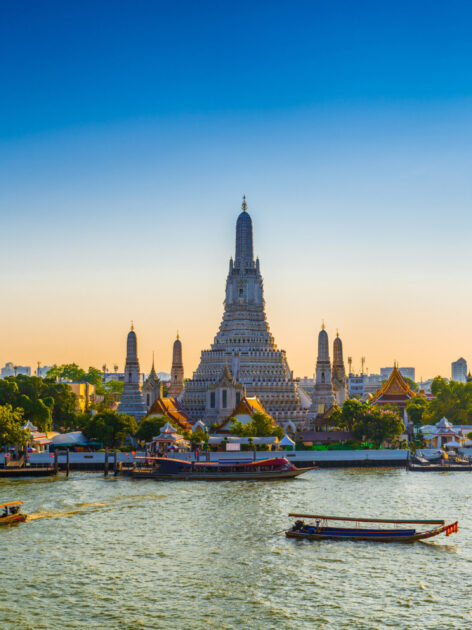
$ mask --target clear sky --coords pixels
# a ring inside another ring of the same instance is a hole
[[[176,2],[35,1],[5,0],[0,16],[0,362],[34,365],[76,361],[83,366],[123,363],[129,320],[134,319],[141,365],[148,371],[154,349],[158,370],[169,370],[172,341],[178,328],[183,342],[186,376],[196,367],[200,350],[209,346],[220,323],[228,261],[234,250],[234,228],[243,193],[247,194],[264,281],[268,318],[278,346],[287,349],[289,363],[297,376],[313,375],[317,336],[323,318],[332,341],[337,327],[356,368],[364,355],[370,372],[394,362],[416,366],[418,378],[450,373],[450,362],[462,355],[472,364],[472,297],[470,288],[472,208],[472,5],[468,0],[443,2],[394,1]]]

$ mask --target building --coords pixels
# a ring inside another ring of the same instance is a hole
[[[226,420],[225,420],[215,428],[215,433],[224,433],[229,434],[231,430],[231,424],[230,419],[235,418],[239,422],[244,425],[249,423],[253,420],[252,416],[256,413],[261,413],[265,415],[268,415],[262,404],[257,397],[250,397],[244,396],[238,403],[236,407],[229,415]]]
[[[61,380],[61,382],[65,382],[72,390],[76,397],[76,411],[79,413],[83,413],[87,411],[92,403],[96,402],[95,397],[95,386],[86,382],[70,382]]]
[[[329,343],[328,336],[323,322],[322,328],[318,336],[318,353],[316,367],[316,374],[315,385],[312,397],[312,411],[315,417],[324,414],[333,406],[335,399],[332,381],[331,366],[329,354]]]
[[[127,338],[127,351],[125,369],[125,380],[122,394],[118,408],[118,412],[134,416],[138,422],[146,415],[147,411],[143,399],[140,387],[139,362],[137,352],[137,338],[132,325]]]
[[[459,382],[466,383],[468,379],[467,364],[466,360],[461,357],[456,361],[451,363],[451,380]]]
[[[363,399],[365,392],[365,384],[366,374],[354,374],[350,373],[348,377],[348,394],[349,398],[356,398],[360,400]]]
[[[208,425],[217,416],[230,413],[234,407],[229,397],[244,389],[247,396],[256,396],[270,415],[280,424],[291,420],[302,427],[308,422],[308,404],[303,407],[298,390],[298,384],[290,370],[285,351],[278,349],[270,332],[266,316],[259,259],[254,259],[252,221],[248,212],[245,198],[243,198],[242,210],[236,222],[236,248],[234,261],[230,259],[226,288],[223,318],[219,329],[209,350],[202,351],[199,365],[192,378],[186,382],[184,391],[179,399],[184,407],[195,420],[201,419]],[[221,407],[217,410],[218,398],[216,391],[224,378],[228,378],[227,372],[230,376],[231,386],[220,387]],[[213,390],[216,396],[211,396]]]
[[[5,378],[9,376],[15,376],[20,375],[31,376],[31,368],[26,366],[15,365],[11,362],[7,362],[4,367],[0,371],[0,378]]]
[[[173,350],[171,374],[170,384],[167,395],[176,397],[180,395],[184,388],[184,371],[182,353],[182,344],[179,337],[178,333],[173,345]]]
[[[173,424],[177,426],[180,430],[185,431],[192,429],[192,423],[188,415],[181,406],[176,398],[162,397],[155,400],[146,417],[150,418],[155,416],[159,417],[164,416],[168,418]]]
[[[397,367],[404,378],[408,378],[415,382],[415,368],[411,367]],[[387,380],[390,376],[394,368],[392,367],[385,367],[380,369],[380,375],[381,381]]]
[[[142,392],[143,397],[146,408],[148,411],[150,409],[155,401],[163,396],[163,386],[158,376],[155,371],[154,362],[154,353],[151,371],[150,373],[143,383]]]
[[[331,379],[335,398],[336,405],[342,406],[346,399],[347,383],[343,355],[342,342],[337,331],[337,333],[333,345],[333,362]]]
[[[402,375],[398,367],[395,364],[388,379],[382,386],[368,401],[369,403],[382,406],[387,404],[394,405],[398,407],[404,419],[407,420],[405,409],[409,399],[417,395],[411,388],[408,383]]]

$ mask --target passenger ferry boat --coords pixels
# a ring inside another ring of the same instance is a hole
[[[0,525],[7,525],[18,522],[23,522],[27,519],[27,515],[20,512],[20,506],[24,503],[21,501],[16,501],[3,504],[0,504]]]
[[[238,481],[245,480],[277,480],[294,478],[316,468],[316,467],[297,468],[284,457],[278,457],[258,461],[240,462],[229,462],[225,461],[215,462],[190,462],[183,460],[169,458],[149,457],[136,458],[134,460],[143,460],[143,466],[135,465],[132,476],[138,479],[149,479],[164,480],[168,479],[183,480],[213,480],[217,481],[230,480]]]
[[[288,517],[316,519],[314,523],[306,523],[302,520],[297,520],[291,528],[285,532],[286,537],[291,538],[314,540],[346,540],[388,542],[400,542],[409,543],[430,538],[445,532],[446,536],[458,532],[458,521],[448,524],[443,520],[394,520],[359,518],[337,517],[317,515],[308,515],[291,513]],[[365,526],[364,523],[377,524],[382,524],[382,527]],[[424,525],[419,531],[411,525]],[[344,523],[342,525],[330,524],[331,521]]]

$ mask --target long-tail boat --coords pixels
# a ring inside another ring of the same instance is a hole
[[[18,522],[23,522],[27,519],[27,515],[20,512],[20,506],[24,503],[21,501],[16,501],[3,504],[0,504],[0,525],[6,525]]]
[[[278,480],[296,477],[317,467],[297,468],[284,457],[278,457],[258,461],[236,462],[190,462],[183,460],[167,458],[146,457],[137,459],[146,460],[143,466],[136,466],[132,474],[133,478],[164,480],[170,479],[179,480],[215,480],[219,481],[226,480],[233,480],[237,481],[246,480]]]
[[[458,532],[458,521],[448,524],[443,520],[395,520],[360,518],[352,518],[292,513],[288,516],[299,519],[307,518],[314,519],[314,523],[306,523],[302,520],[297,520],[293,526],[284,533],[289,538],[316,540],[328,539],[333,540],[346,540],[388,542],[400,542],[409,543],[430,538],[445,532],[446,536]],[[336,525],[336,522],[344,522],[355,523],[351,526]],[[421,531],[407,526],[423,525]],[[375,524],[382,524],[382,527],[365,526],[366,523]]]

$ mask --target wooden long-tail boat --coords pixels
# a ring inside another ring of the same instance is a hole
[[[219,481],[228,480],[232,481],[251,480],[277,480],[293,478],[317,467],[297,468],[284,457],[276,457],[260,461],[232,462],[223,461],[217,462],[190,462],[182,460],[168,458],[148,457],[141,458],[135,457],[135,464],[142,461],[144,465],[134,467],[132,474],[133,478],[164,480],[183,480],[188,481],[192,480]]]
[[[23,522],[27,519],[27,515],[21,513],[19,507],[24,503],[21,501],[16,501],[3,504],[0,504],[0,525],[6,525],[18,522]]]
[[[315,540],[321,540],[325,539],[385,542],[400,542],[409,543],[430,538],[445,532],[446,536],[458,532],[458,521],[448,524],[443,520],[395,520],[360,518],[337,517],[321,515],[312,515],[292,513],[288,516],[299,519],[307,518],[315,519],[315,523],[306,523],[302,520],[298,520],[285,534],[288,538]],[[331,521],[356,523],[350,527],[340,525],[330,524]],[[406,525],[428,525],[420,531],[411,527],[407,528]],[[373,527],[363,526],[364,523],[385,525],[382,527]],[[389,525],[394,527],[384,527]]]

